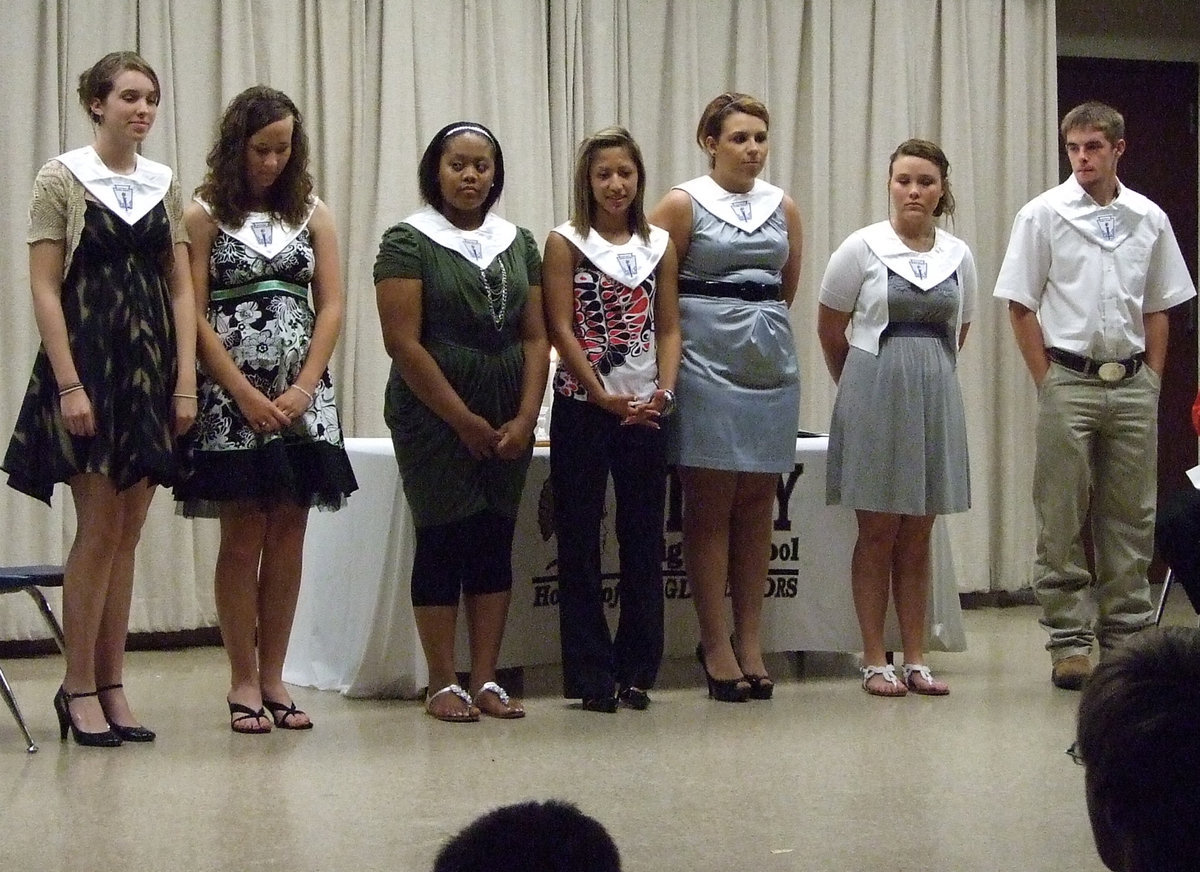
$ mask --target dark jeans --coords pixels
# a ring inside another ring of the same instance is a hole
[[[665,432],[641,426],[621,426],[619,419],[592,404],[555,395],[551,420],[551,473],[558,552],[560,630],[565,698],[595,698],[613,695],[616,685],[649,689],[654,684],[663,654],[664,608],[662,580],[663,530],[666,482]],[[610,637],[603,598],[600,535],[608,478],[611,472],[616,500],[616,531],[621,569],[617,592],[620,614],[615,638]]]

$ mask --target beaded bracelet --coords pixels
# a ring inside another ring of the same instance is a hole
[[[297,384],[292,384],[291,387],[296,389],[306,396],[308,400],[310,405],[311,405],[314,400],[314,396],[309,392]]]

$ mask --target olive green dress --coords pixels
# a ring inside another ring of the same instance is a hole
[[[513,242],[487,266],[487,281],[494,291],[504,285],[507,295],[502,309],[493,310],[479,267],[403,222],[385,231],[374,269],[375,283],[390,278],[413,278],[422,281],[422,314],[421,341],[465,404],[495,427],[514,418],[520,406],[524,360],[520,320],[532,285],[541,284],[541,262],[537,246],[530,232],[520,227]],[[404,491],[417,527],[447,524],[487,510],[515,520],[532,452],[532,444],[517,460],[473,459],[452,428],[415,396],[394,363],[386,389],[384,417],[391,431]]]

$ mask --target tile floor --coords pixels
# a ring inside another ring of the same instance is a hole
[[[42,750],[29,755],[7,712],[0,710],[0,870],[120,870],[424,872],[446,837],[489,807],[526,798],[565,797],[602,821],[618,840],[627,872],[854,870],[889,872],[1102,872],[1087,827],[1080,769],[1064,752],[1071,741],[1077,694],[1053,689],[1034,607],[967,611],[968,653],[931,655],[929,661],[954,689],[948,698],[874,699],[857,689],[854,657],[829,654],[770,658],[778,684],[774,701],[723,705],[706,700],[695,663],[668,661],[650,711],[588,714],[558,697],[557,668],[526,669],[527,719],[453,726],[429,719],[415,702],[354,700],[301,688],[294,694],[318,724],[312,732],[235,737],[225,725],[225,658],[218,648],[131,653],[125,681],[141,715],[161,736],[153,745],[94,750],[60,743],[50,701],[62,675],[59,656],[6,661],[3,665]],[[1166,622],[1195,621],[1180,592]]]

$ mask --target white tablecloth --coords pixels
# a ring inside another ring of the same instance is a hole
[[[360,487],[340,513],[312,513],[305,546],[303,583],[283,677],[287,682],[366,697],[413,696],[427,683],[427,669],[414,626],[408,584],[414,538],[412,520],[401,491],[390,439],[348,439],[347,447]],[[764,614],[764,648],[768,651],[859,651],[862,645],[850,592],[850,557],[857,530],[851,510],[825,506],[825,437],[798,439],[794,473],[781,478],[768,593]],[[523,496],[514,549],[513,599],[500,660],[501,667],[559,662],[556,550],[549,509],[549,449],[540,446],[535,452]],[[694,611],[682,566],[678,484],[672,480],[669,496],[664,569],[667,656],[686,656],[694,647],[697,635]],[[949,544],[940,519],[934,531],[928,646],[931,650],[964,650],[965,640]],[[605,586],[614,589],[619,565],[610,512],[603,525]],[[901,647],[894,615],[889,613],[886,642],[893,649]],[[460,669],[467,667],[465,621],[460,620]]]

